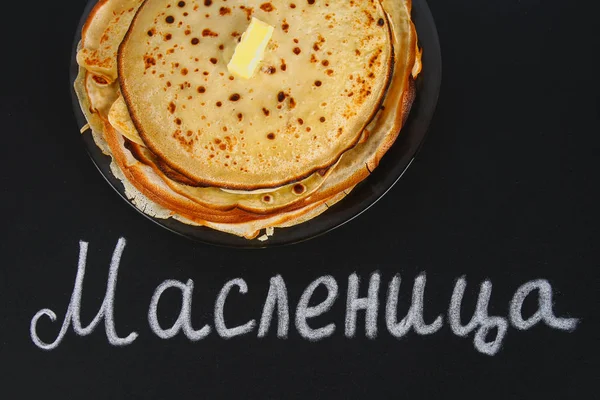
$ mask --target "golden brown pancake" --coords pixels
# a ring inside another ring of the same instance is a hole
[[[171,167],[194,181],[214,187],[247,190],[277,187],[306,177],[321,169],[331,167],[345,151],[356,144],[362,131],[378,110],[389,81],[393,52],[390,29],[385,12],[378,0],[334,1],[327,4],[300,2],[292,9],[287,3],[258,0],[229,0],[226,5],[190,1],[146,0],[138,11],[119,50],[118,61],[120,87],[134,123],[142,139],[149,149]],[[250,79],[237,78],[229,73],[227,65],[238,43],[237,35],[246,30],[250,22],[250,15],[276,27],[258,73]]]
[[[375,169],[386,152],[396,139],[409,112],[415,93],[413,78],[419,74],[421,65],[416,33],[410,17],[410,1],[381,0],[362,5],[368,8],[370,4],[380,7],[385,17],[384,28],[388,30],[388,43],[391,47],[389,65],[393,66],[388,72],[389,80],[380,91],[376,109],[355,134],[354,142],[327,169],[315,170],[298,180],[290,178],[292,183],[271,187],[258,181],[246,187],[253,190],[230,190],[227,185],[205,185],[185,174],[168,159],[148,146],[144,134],[140,132],[121,85],[122,78],[117,74],[114,79],[107,79],[110,69],[99,70],[92,54],[104,59],[106,66],[116,66],[118,48],[128,30],[133,31],[131,23],[140,16],[134,12],[142,1],[127,0],[129,8],[124,7],[125,0],[103,0],[94,9],[84,29],[78,55],[80,74],[74,86],[97,145],[114,159],[111,168],[115,176],[124,183],[128,197],[144,212],[157,218],[173,218],[188,224],[205,226],[251,239],[259,236],[262,230],[296,225],[314,218],[342,199]],[[262,82],[282,72],[278,70],[273,74],[270,69],[261,68],[256,74]],[[222,107],[213,108],[212,119],[228,114]],[[280,108],[289,107],[290,97],[285,94]],[[265,59],[271,56],[276,42],[271,41]],[[189,1],[182,7],[173,2],[171,8],[185,8],[196,3]],[[315,104],[313,114],[320,113],[319,100]],[[229,144],[226,139],[217,144],[213,138],[212,145]],[[286,63],[286,71],[294,70],[290,63]],[[155,90],[165,93],[159,82]],[[294,109],[282,111],[291,116]],[[117,26],[120,21],[128,27]],[[291,26],[290,20],[285,13],[287,23]],[[238,4],[228,1],[227,6]],[[240,77],[230,82],[242,81]],[[99,48],[100,38],[104,38]]]

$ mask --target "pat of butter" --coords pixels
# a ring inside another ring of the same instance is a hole
[[[275,28],[253,17],[247,30],[242,36],[228,65],[228,69],[231,73],[243,78],[248,79],[252,77],[258,65],[262,59],[267,45]]]

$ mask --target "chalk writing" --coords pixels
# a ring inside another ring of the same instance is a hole
[[[486,280],[481,285],[475,312],[469,323],[465,326],[462,326],[460,312],[463,298],[467,284],[465,277],[461,277],[456,283],[454,289],[451,299],[448,315],[450,326],[454,334],[461,337],[465,337],[474,330],[477,329],[474,339],[474,345],[477,350],[488,355],[495,355],[499,350],[508,328],[508,324],[506,319],[501,317],[490,317],[488,314],[488,306],[492,291],[492,283]],[[486,342],[486,338],[491,329],[497,328],[495,340],[491,342]]]
[[[282,277],[279,275],[271,278],[269,291],[264,306],[259,329],[258,336],[260,338],[265,337],[268,332],[275,309],[275,305],[277,305],[278,321],[277,336],[283,339],[287,338],[289,329],[289,311],[287,289],[284,281]]]
[[[190,279],[187,284],[174,280],[167,280],[157,287],[151,301],[148,315],[148,319],[151,329],[156,335],[162,339],[169,339],[174,337],[182,330],[186,337],[192,341],[197,341],[203,339],[211,332],[211,328],[206,325],[199,330],[194,330],[192,327],[191,317],[192,297],[194,282]],[[182,295],[182,304],[179,316],[171,328],[165,330],[159,325],[157,309],[161,295],[169,288],[175,288],[180,290]]]
[[[49,309],[42,309],[32,318],[30,326],[30,334],[33,341],[37,346],[45,350],[53,350],[61,343],[71,323],[74,331],[78,335],[83,336],[90,335],[104,318],[107,338],[110,344],[116,346],[123,346],[131,344],[139,335],[134,331],[124,338],[120,338],[116,333],[113,314],[114,297],[116,288],[119,265],[126,243],[125,239],[120,238],[112,256],[107,283],[107,288],[103,303],[97,315],[87,327],[82,326],[80,318],[80,311],[83,286],[87,257],[88,243],[80,242],[79,260],[73,293],[65,314],[64,320],[57,338],[51,343],[46,343],[37,336],[37,325],[40,318],[45,315],[54,323],[57,318],[55,312]]]
[[[366,310],[366,317],[365,326],[366,336],[371,339],[377,338],[377,320],[379,305],[378,299],[380,282],[380,274],[377,272],[372,274],[369,285],[368,294],[368,298],[358,298],[359,286],[360,279],[357,274],[351,274],[349,278],[348,285],[345,333],[348,338],[354,337],[356,333],[357,317],[357,311],[361,309]]]
[[[334,323],[329,324],[324,327],[316,329],[310,328],[308,324],[307,319],[316,317],[330,310],[336,300],[338,291],[338,284],[332,276],[324,276],[316,280],[309,285],[304,292],[298,304],[296,312],[296,327],[303,338],[313,341],[317,341],[330,336],[334,333],[336,327]],[[321,285],[325,286],[328,292],[327,298],[317,306],[309,307],[309,302],[316,288]]]
[[[473,345],[478,352],[491,356],[498,354],[511,325],[518,331],[528,330],[543,321],[549,328],[573,333],[579,322],[577,318],[558,318],[553,311],[553,290],[549,281],[541,279],[528,282],[518,288],[511,300],[507,317],[489,315],[489,305],[492,294],[492,281],[486,280],[481,283],[475,309],[468,323],[464,324],[461,315],[462,302],[467,288],[467,278],[463,276],[456,280],[447,312],[447,322],[453,334],[459,337],[466,337],[473,333]],[[42,317],[46,317],[52,322],[56,322],[57,314],[49,309],[42,309],[33,316],[30,326],[31,341],[42,350],[54,350],[61,344],[70,326],[78,336],[90,336],[103,319],[108,343],[114,346],[130,346],[138,336],[138,332],[132,332],[124,338],[117,335],[114,320],[114,304],[119,266],[126,243],[125,239],[120,239],[113,253],[108,274],[105,297],[96,316],[85,328],[81,323],[80,312],[88,248],[88,242],[80,242],[79,258],[73,291],[59,332],[53,342],[46,342],[38,335],[38,325]],[[259,323],[249,315],[246,324],[232,327],[228,324],[224,310],[226,301],[233,306],[240,301],[239,295],[246,295],[250,290],[245,280],[241,278],[234,279],[224,284],[217,297],[214,306],[214,330],[222,339],[230,339],[252,333],[258,327],[257,338],[265,338],[270,330],[273,319],[277,317],[277,339],[288,339],[290,327],[290,301],[285,280],[280,274],[270,278],[270,285],[264,301]],[[192,305],[194,294],[194,282],[190,278],[186,283],[175,280],[167,280],[157,286],[150,301],[147,317],[151,332],[159,338],[167,340],[182,334],[192,342],[198,342],[213,333],[213,327],[207,324],[197,330],[193,328]],[[402,338],[412,331],[418,335],[431,335],[439,331],[445,324],[444,317],[440,314],[428,323],[424,319],[426,276],[424,271],[414,279],[410,308],[402,320],[398,323],[398,305],[400,297],[401,276],[397,273],[389,282],[385,307],[385,326],[392,337]],[[309,325],[310,320],[323,315],[330,311],[338,299],[339,285],[333,276],[323,276],[316,279],[306,287],[297,303],[294,321],[298,336],[310,341],[323,340],[335,334],[336,326],[334,322],[318,327]],[[344,336],[350,339],[358,336],[358,313],[364,311],[365,319],[364,335],[372,341],[379,336],[378,326],[380,303],[381,274],[377,271],[370,275],[367,297],[359,297],[361,278],[355,273],[349,274],[345,303],[345,325]],[[158,307],[162,294],[168,290],[178,290],[181,295],[181,304],[176,321],[167,329],[159,323]],[[537,311],[526,320],[522,314],[522,308],[526,297],[537,294]],[[316,305],[310,305],[315,291],[322,286],[327,292],[326,298]],[[335,320],[335,314],[327,319]],[[237,287],[238,295],[233,292]]]
[[[386,324],[389,332],[396,338],[400,338],[407,334],[412,327],[417,334],[422,335],[429,335],[434,333],[441,329],[443,322],[442,317],[438,316],[431,324],[426,324],[423,319],[424,295],[426,280],[424,272],[416,278],[413,286],[412,301],[410,308],[406,317],[399,323],[397,323],[397,308],[401,279],[400,275],[395,275],[389,285],[388,296],[386,306]]]
[[[215,324],[218,334],[223,338],[227,339],[246,334],[251,332],[256,327],[256,320],[251,320],[245,324],[234,328],[227,328],[223,311],[224,309],[225,302],[229,293],[234,286],[238,286],[240,294],[245,294],[249,291],[246,282],[242,279],[235,279],[226,283],[219,294],[216,301],[215,308]]]

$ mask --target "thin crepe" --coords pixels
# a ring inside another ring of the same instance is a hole
[[[356,144],[363,130],[378,110],[389,82],[393,54],[390,27],[380,1],[314,3],[299,1],[294,9],[280,2],[266,3],[262,0],[229,1],[220,8],[215,4],[192,1],[145,0],[136,15],[118,53],[119,84],[133,121],[142,140],[157,157],[184,176],[202,185],[230,189],[249,190],[278,187],[307,177],[319,170],[333,166],[344,152]],[[237,78],[228,72],[227,64],[238,42],[237,36],[248,28],[250,16],[255,16],[276,28],[258,73],[250,79]]]

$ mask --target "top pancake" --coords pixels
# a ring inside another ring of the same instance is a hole
[[[201,0],[191,1],[146,0],[137,13],[119,50],[118,61],[120,88],[129,112],[143,142],[158,157],[176,171],[199,184],[230,189],[251,190],[277,187],[304,178],[337,162],[342,154],[356,144],[366,126],[378,110],[389,83],[393,54],[387,17],[378,0],[346,2],[298,1],[293,9],[288,2],[240,1],[214,2]],[[252,15],[276,28],[259,69],[251,79],[233,78],[226,68],[241,35],[249,24]]]

